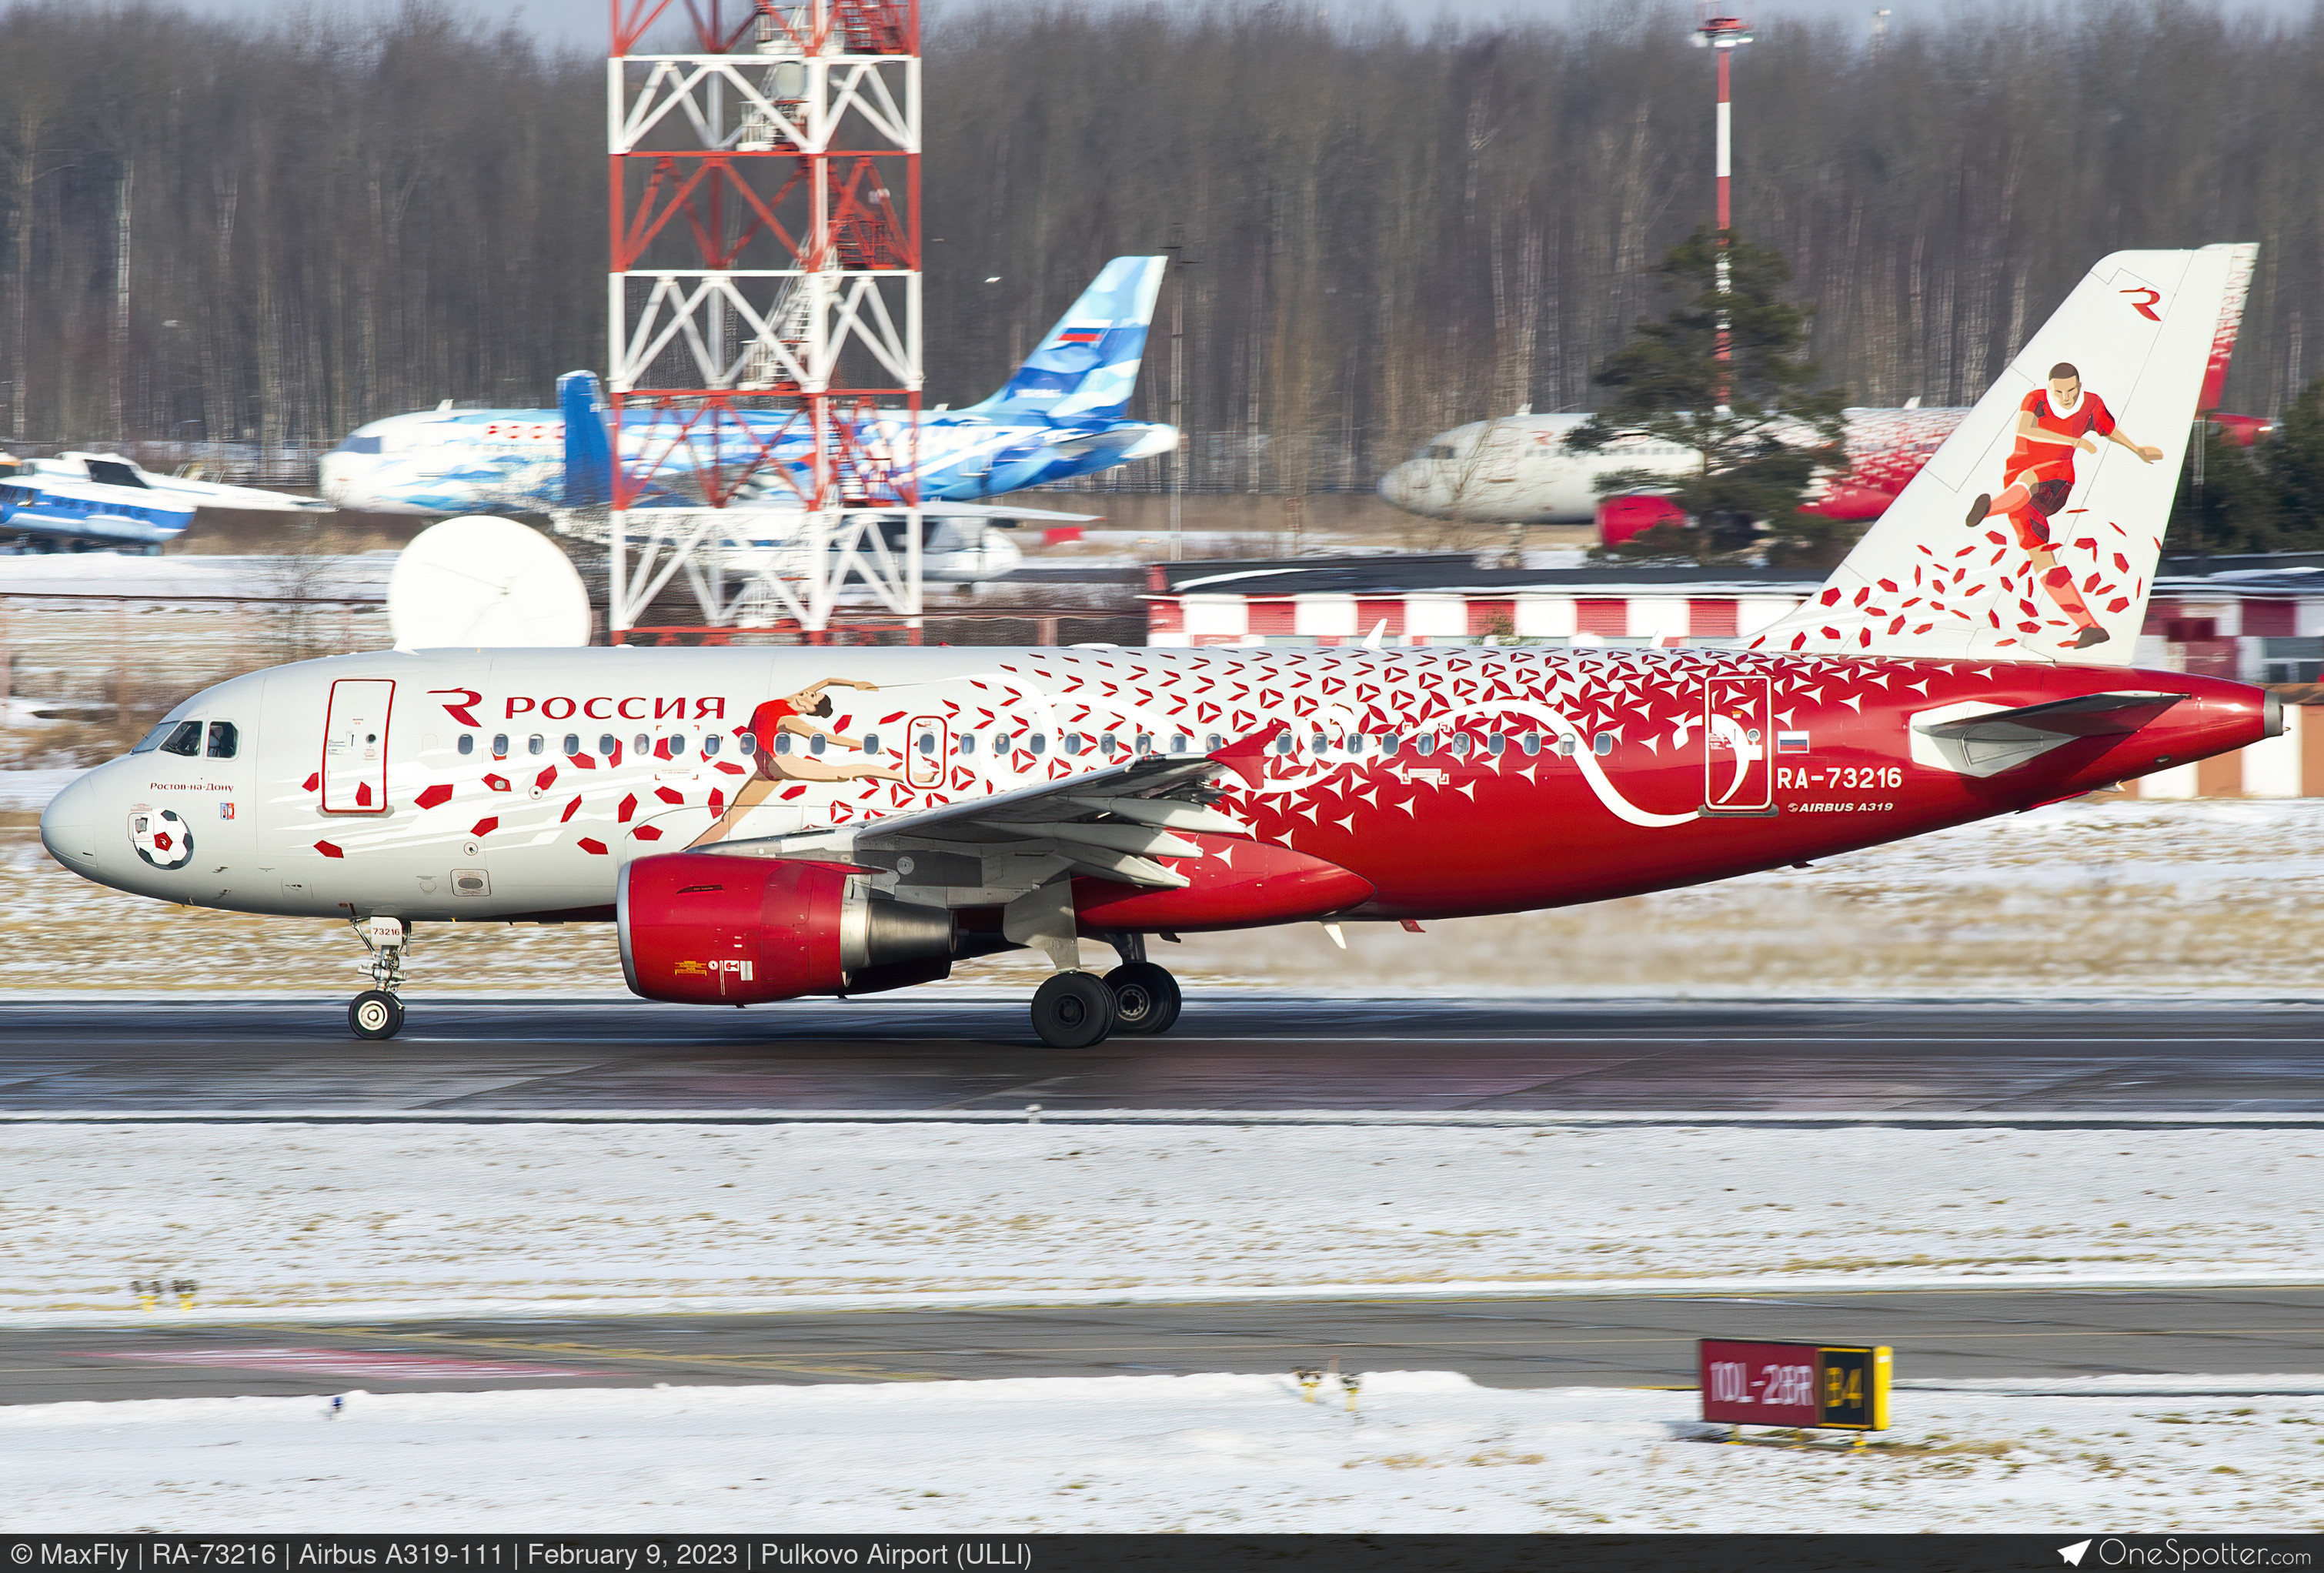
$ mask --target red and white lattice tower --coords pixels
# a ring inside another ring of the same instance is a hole
[[[917,0],[612,0],[609,120],[611,245],[608,398],[613,430],[610,625],[617,639],[681,573],[711,625],[788,624],[815,635],[828,625],[843,583],[867,584],[892,614],[916,622],[921,609],[916,439],[922,389],[919,14]],[[906,524],[893,551],[878,523],[902,515]]]

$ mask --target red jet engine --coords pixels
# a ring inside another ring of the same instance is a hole
[[[939,979],[948,975],[956,948],[954,918],[947,910],[899,902],[874,893],[868,872],[850,865],[677,852],[633,861],[620,871],[618,910],[621,957],[629,987],[642,997],[675,1003],[748,1004],[815,995],[867,993]]]

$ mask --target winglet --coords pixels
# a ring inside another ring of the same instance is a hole
[[[1265,754],[1277,736],[1289,731],[1289,724],[1279,719],[1265,729],[1240,738],[1208,754],[1209,759],[1232,771],[1249,785],[1255,787],[1262,782]]]

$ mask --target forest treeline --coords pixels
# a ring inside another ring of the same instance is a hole
[[[1491,412],[1588,405],[1593,372],[1663,301],[1646,268],[1709,216],[1711,57],[1689,46],[1690,9],[1605,7],[1571,23],[1416,31],[1392,22],[1334,23],[1308,6],[997,5],[945,12],[927,33],[926,237],[930,403],[988,393],[1108,256],[1184,240],[1185,409],[1204,483],[1293,491],[1363,485],[1432,430]],[[142,438],[327,442],[364,420],[443,399],[545,403],[557,372],[604,363],[604,62],[462,22],[426,2],[367,23],[221,22],[150,5],[102,8],[31,0],[0,13],[0,431],[31,443]],[[1877,47],[1837,25],[1769,24],[1736,61],[1737,227],[1789,258],[1823,373],[1860,403],[1973,398],[2095,258],[2113,248],[2256,239],[2264,247],[2227,403],[2273,414],[2306,384],[2305,320],[2324,283],[2324,194],[2306,155],[2324,140],[2324,14],[2221,14],[2167,1],[1960,15],[1942,26],[1897,25]],[[1168,417],[1171,296],[1166,292],[1134,414]]]

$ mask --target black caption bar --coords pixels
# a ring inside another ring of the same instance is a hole
[[[2139,1573],[2324,1573],[2324,1535],[2109,1535],[2072,1528],[2046,1535],[1204,1535],[1201,1534],[744,1535],[0,1535],[0,1573],[321,1573],[350,1568],[400,1573],[784,1573],[798,1568],[908,1573],[1076,1573],[1114,1568],[1323,1569],[1387,1573],[1427,1569],[1456,1573],[1541,1569],[1545,1573],[1752,1573],[1830,1568],[1883,1573],[2004,1573],[2016,1569],[2133,1569]]]

